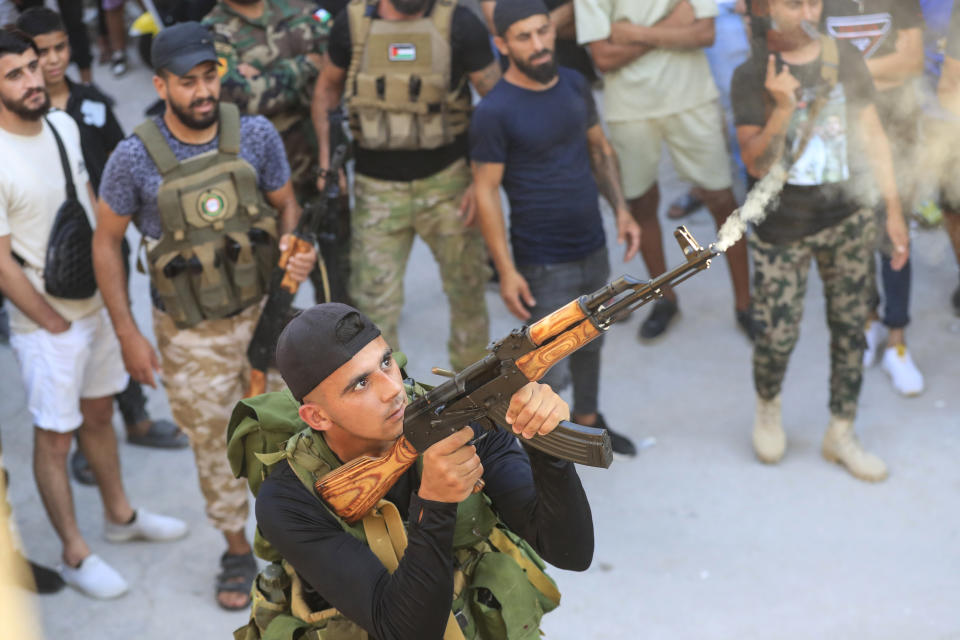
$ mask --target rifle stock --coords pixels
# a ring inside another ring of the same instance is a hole
[[[365,456],[350,461],[316,482],[316,489],[332,509],[348,523],[353,524],[363,518],[389,490],[401,475],[413,465],[418,456],[418,452],[405,437],[400,436],[386,455],[380,458]]]
[[[505,418],[513,394],[530,381],[540,380],[553,365],[602,334],[614,323],[627,317],[639,307],[660,296],[663,288],[676,285],[710,266],[710,259],[718,254],[713,247],[703,249],[683,226],[674,232],[686,259],[685,263],[650,281],[640,281],[625,275],[597,291],[572,301],[529,327],[523,327],[490,346],[490,354],[408,404],[404,414],[404,433],[384,458],[363,457],[352,461],[320,478],[315,485],[318,494],[336,513],[352,524],[360,519],[387,493],[397,478],[413,464],[420,452],[475,420],[488,428],[507,428]],[[549,434],[525,440],[527,445],[559,458],[597,467],[608,468],[612,459],[609,433],[605,430],[563,421]]]

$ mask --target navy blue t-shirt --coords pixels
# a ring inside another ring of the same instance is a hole
[[[587,82],[577,71],[559,67],[559,82],[545,91],[533,91],[516,86],[503,79],[481,100],[473,115],[470,130],[471,160],[478,162],[501,163],[505,165],[503,183],[511,207],[510,234],[515,264],[550,264],[580,260],[606,244],[600,217],[597,186],[591,170],[586,132],[598,122],[597,110]]]

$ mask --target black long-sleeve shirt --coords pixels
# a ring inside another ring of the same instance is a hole
[[[369,548],[347,533],[319,500],[305,487],[287,465],[276,469],[262,485],[255,504],[259,531],[325,601],[380,640],[418,640],[441,637],[449,616],[453,587],[452,545],[457,505],[424,500],[418,496],[419,478],[415,466],[400,479],[387,495],[407,522],[408,547],[395,572],[390,575]],[[477,451],[484,468],[485,491],[504,524],[531,544],[545,560],[561,569],[585,570],[593,556],[593,525],[589,504],[573,464],[521,446],[512,434],[498,429],[477,443]],[[407,518],[408,514],[421,514],[419,520]]]
[[[95,193],[99,193],[99,185],[104,168],[112,151],[124,137],[123,131],[112,110],[110,99],[93,86],[89,85],[77,84],[67,79],[70,92],[66,106],[66,111],[77,123],[80,133],[82,152],[92,187]]]

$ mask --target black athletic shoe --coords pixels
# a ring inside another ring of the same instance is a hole
[[[96,480],[88,461],[85,457],[82,451],[78,447],[74,451],[70,458],[70,468],[72,475],[76,482],[83,485],[90,486],[96,485]]]
[[[613,452],[619,454],[634,457],[638,451],[632,441],[627,437],[610,429],[601,413],[598,417],[594,427],[606,429],[610,435],[612,448]]]
[[[652,312],[642,324],[640,328],[639,335],[640,339],[651,339],[661,335],[667,328],[672,319],[674,318],[678,310],[677,303],[667,298],[661,298],[655,302]]]
[[[58,592],[66,586],[64,581],[56,571],[28,560],[33,576],[38,594],[50,594]]]
[[[954,312],[957,316],[960,316],[960,287],[959,285],[952,295],[952,304]]]
[[[748,308],[747,310],[741,310],[735,311],[736,323],[752,343],[760,331],[760,326],[753,317],[752,310]]]

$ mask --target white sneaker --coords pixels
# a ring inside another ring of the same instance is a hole
[[[141,508],[136,510],[134,520],[129,524],[115,524],[108,521],[105,522],[104,536],[109,542],[125,542],[135,540],[158,541],[169,541],[178,539],[186,535],[188,531],[187,524],[183,521],[172,517],[155,514]]]
[[[896,390],[906,396],[913,396],[918,395],[924,390],[924,378],[915,365],[905,345],[901,344],[894,347],[887,348],[883,353],[882,367],[889,375]]]
[[[878,359],[880,349],[882,341],[883,328],[882,323],[876,320],[869,320],[865,331],[866,347],[863,356],[863,365],[865,368],[873,365]]]
[[[100,599],[109,599],[118,597],[127,592],[129,588],[127,583],[122,576],[95,554],[90,554],[76,569],[62,564],[58,569],[64,582],[87,596]]]

